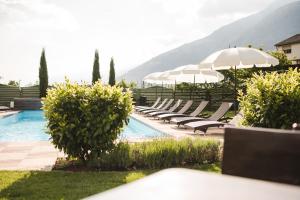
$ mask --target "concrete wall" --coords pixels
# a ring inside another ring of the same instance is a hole
[[[292,64],[299,64],[300,64],[300,63],[296,63],[298,59],[300,62],[300,43],[297,44],[296,44],[281,46],[277,47],[277,50],[281,52],[283,52],[284,49],[288,49],[289,47],[291,49],[291,53],[286,54],[287,58],[292,61]]]
[[[39,98],[14,98],[14,109],[21,110],[38,110],[42,108],[42,106],[41,99]]]

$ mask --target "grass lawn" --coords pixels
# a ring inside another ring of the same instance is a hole
[[[115,187],[138,179],[154,172],[158,170],[141,170],[139,171],[127,171],[87,172],[77,172],[55,171],[48,172],[34,171],[0,171],[0,199],[28,199],[32,200],[45,199],[80,199]],[[220,166],[212,164],[214,165],[207,165],[192,167],[196,169],[207,171],[220,172]]]

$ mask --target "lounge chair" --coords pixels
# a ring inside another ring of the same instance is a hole
[[[240,122],[243,117],[242,113],[238,113],[237,115],[232,118],[232,120],[227,123],[219,122],[221,121],[199,121],[186,123],[184,126],[187,128],[190,128],[194,130],[194,132],[198,130],[202,131],[205,134],[208,128],[213,127],[236,127]]]
[[[158,118],[162,120],[169,121],[172,119],[170,118],[181,117],[195,117],[199,115],[204,109],[207,105],[208,105],[209,101],[201,101],[198,107],[191,113],[188,115],[182,113],[184,113],[189,109],[191,105],[189,105],[185,108],[184,106],[178,113],[174,113],[159,115]],[[188,100],[187,104],[189,102]]]
[[[161,114],[171,113],[173,112],[181,105],[182,101],[180,98],[169,110],[165,111],[159,111],[153,112],[148,114],[149,116],[154,117]]]
[[[135,110],[145,109],[150,108],[156,108],[154,107],[158,106],[159,103],[161,99],[161,97],[158,97],[157,99],[152,106],[137,106],[136,105]]]
[[[147,114],[158,111],[165,111],[170,107],[174,100],[175,99],[170,99],[165,105],[165,106],[160,109],[149,109],[151,110],[142,111],[143,114]]]
[[[0,106],[0,111],[5,111],[10,110],[10,108],[6,106]]]
[[[163,100],[160,105],[155,108],[146,108],[138,110],[138,112],[142,112],[147,110],[160,109],[165,105],[168,100],[167,98]]]
[[[149,106],[139,106],[135,107],[135,110],[138,112],[142,110],[155,108],[159,106],[159,102],[161,101],[161,97],[158,97],[157,99],[151,107]]]
[[[163,119],[165,118],[160,116],[164,116],[169,115],[167,116],[173,115],[177,115],[184,116],[183,113],[184,113],[189,110],[189,109],[192,105],[193,104],[193,100],[188,100],[190,101],[187,101],[183,107],[177,112],[176,113],[172,112],[173,113],[168,113],[160,114],[156,116],[158,119]]]
[[[234,103],[227,102],[223,102],[215,113],[213,113],[210,117],[206,118],[194,117],[180,117],[172,118],[171,121],[172,123],[176,123],[178,126],[183,125],[190,122],[199,121],[204,121],[202,120],[211,121],[217,121],[222,118],[231,107],[233,104]]]

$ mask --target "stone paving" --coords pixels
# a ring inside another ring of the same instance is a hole
[[[18,113],[20,111],[0,111],[0,118],[11,115]]]
[[[54,165],[58,157],[62,157],[64,155],[58,151],[49,141],[41,141],[29,142],[0,142],[0,170],[39,170],[50,171]],[[14,114],[20,111],[6,111],[4,112],[0,112],[0,118]]]
[[[39,141],[37,142],[0,142],[0,170],[39,170],[50,171],[54,165],[58,157],[63,155],[56,149],[54,147],[50,142],[46,141]]]

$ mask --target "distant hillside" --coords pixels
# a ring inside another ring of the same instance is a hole
[[[124,78],[128,80],[140,81],[147,74],[158,71],[163,71],[187,64],[196,64],[211,53],[221,49],[228,48],[229,45],[234,46],[246,46],[250,44],[256,47],[261,47],[265,50],[269,50],[274,49],[274,44],[295,34],[300,33],[300,1],[289,3],[293,0],[287,0],[285,1],[277,1],[268,8],[263,11],[232,23],[223,27],[206,37],[184,45],[157,56],[137,67],[131,70],[119,78]]]

